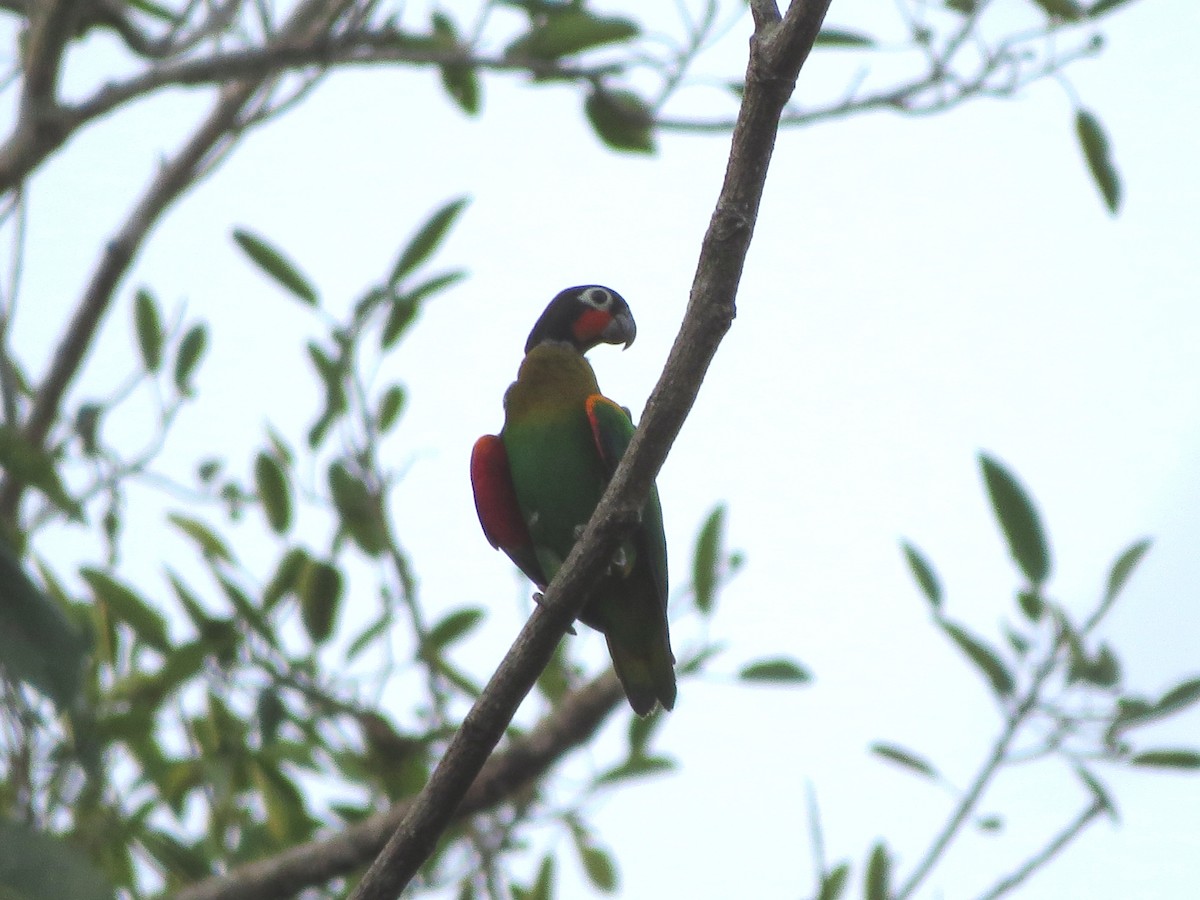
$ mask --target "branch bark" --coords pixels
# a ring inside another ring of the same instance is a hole
[[[794,0],[783,18],[762,14],[763,2],[755,4],[756,29],[751,44],[744,98],[732,142],[725,180],[703,244],[685,317],[660,380],[651,394],[643,420],[587,528],[474,707],[469,712],[438,767],[352,895],[357,900],[391,900],[410,882],[446,828],[514,713],[587,598],[588,591],[602,573],[621,535],[632,527],[651,484],[691,408],[710,363],[735,314],[735,298],[758,211],[780,117],[826,13],[830,0]]]
[[[291,896],[305,888],[318,885],[362,867],[376,855],[415,802],[406,799],[385,812],[350,826],[330,839],[299,845],[271,858],[240,866],[229,873],[190,885],[174,895],[174,900],[269,900]],[[570,750],[588,742],[605,720],[625,699],[612,669],[564,699],[555,711],[540,722],[533,731],[490,758],[457,809],[455,820],[492,808],[537,779]]]

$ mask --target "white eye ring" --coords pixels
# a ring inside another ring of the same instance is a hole
[[[610,292],[602,287],[594,286],[583,291],[581,295],[581,300],[588,305],[594,308],[602,310],[606,309],[612,302],[612,296]]]

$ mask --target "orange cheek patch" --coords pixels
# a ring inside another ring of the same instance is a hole
[[[596,338],[612,320],[612,316],[606,312],[590,308],[577,318],[571,328],[577,341],[584,343]]]

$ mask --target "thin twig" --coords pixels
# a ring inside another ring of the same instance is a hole
[[[1059,833],[1040,851],[1032,856],[1020,867],[980,896],[977,900],[995,900],[1017,887],[1031,875],[1046,865],[1096,818],[1104,811],[1105,805],[1100,799],[1096,799]]]
[[[1046,657],[1036,670],[1024,698],[1011,712],[987,759],[940,832],[908,878],[895,894],[895,900],[907,900],[939,861],[960,828],[973,812],[984,791],[1003,764],[1020,728],[1039,703],[1042,689],[1057,666],[1059,649],[1062,642],[1060,637],[1049,649]]]

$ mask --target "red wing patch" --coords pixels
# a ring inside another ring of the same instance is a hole
[[[476,510],[485,535],[493,547],[503,550],[526,575],[537,584],[544,587],[546,582],[540,570],[530,534],[521,514],[510,472],[506,450],[500,438],[495,435],[485,435],[476,442],[472,452],[470,470]]]
[[[508,465],[507,455],[501,439],[495,435],[485,435],[475,443],[471,458],[471,478],[477,513],[485,535],[493,547],[504,548],[531,543],[527,529],[521,517]]]

